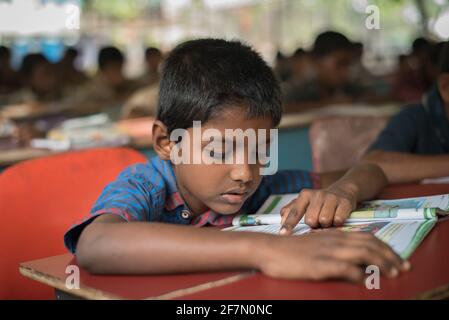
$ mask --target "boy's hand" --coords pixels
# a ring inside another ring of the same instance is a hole
[[[313,228],[322,227],[341,226],[355,208],[357,204],[357,197],[356,190],[336,185],[320,190],[315,190],[305,189],[300,192],[297,198],[281,209],[282,223],[280,233],[284,235],[290,235],[304,215],[306,224]]]
[[[279,237],[271,238],[262,245],[258,244],[256,267],[265,275],[277,278],[294,279],[321,280],[339,278],[361,283],[365,275],[365,266],[372,265],[378,266],[382,273],[389,277],[395,277],[402,271],[410,270],[410,264],[404,261],[387,245],[369,233],[353,232],[344,232],[333,230],[324,231],[297,236]]]

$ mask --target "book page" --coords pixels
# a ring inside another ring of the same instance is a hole
[[[236,226],[231,227],[223,229],[225,231],[236,231],[253,232],[257,232],[271,234],[279,234],[279,233],[281,226],[280,224],[272,224],[270,225],[247,226],[246,227]],[[293,235],[300,235],[308,232],[312,229],[310,227],[304,224],[299,224],[294,228],[293,233]]]
[[[375,233],[375,236],[391,246],[394,251],[400,255],[403,259],[407,259],[412,254],[428,233],[432,229],[436,223],[435,219],[430,220],[410,221],[394,221],[390,222],[381,229]]]
[[[381,200],[367,201],[362,203],[360,210],[377,210],[400,209],[412,209],[433,208],[437,208],[444,211],[449,211],[449,194],[442,194],[444,195],[439,195],[424,197],[406,198],[402,199],[390,200]]]
[[[371,233],[381,240],[388,244],[394,251],[404,259],[407,259],[415,250],[436,223],[436,219],[424,220],[408,220],[365,222],[351,222],[347,223],[343,226],[336,229],[346,232],[367,232]],[[235,226],[224,229],[224,231],[233,231],[258,232],[272,234],[279,234],[280,224],[249,226],[245,227]],[[312,232],[324,232],[331,229],[312,229],[308,226],[304,224],[298,224],[293,231],[293,235],[301,235]]]
[[[432,196],[391,200],[377,200],[364,202],[357,210],[351,213],[348,222],[366,221],[386,221],[401,220],[434,219],[439,214],[449,214],[449,194]],[[255,214],[249,214],[239,215],[234,218],[232,224],[238,226],[258,225],[267,224],[279,224],[281,220],[280,212],[283,207],[288,204],[298,196],[297,194],[285,194],[283,195],[271,195]],[[304,224],[304,218],[299,222]]]

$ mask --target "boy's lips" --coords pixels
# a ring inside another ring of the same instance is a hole
[[[248,197],[249,193],[249,191],[245,189],[233,189],[221,194],[221,198],[226,202],[235,204],[242,203]]]

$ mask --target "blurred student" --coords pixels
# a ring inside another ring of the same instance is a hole
[[[101,49],[98,56],[98,71],[96,75],[76,92],[67,102],[71,105],[71,113],[77,115],[83,115],[101,112],[110,112],[113,117],[117,116],[124,101],[136,90],[137,86],[136,82],[126,79],[123,70],[125,58],[121,51],[115,47],[109,46]]]
[[[311,51],[311,62],[313,73],[310,78],[303,83],[291,86],[284,94],[285,111],[298,111],[323,106],[340,103],[352,102],[358,92],[351,87],[349,82],[350,78],[351,66],[353,60],[352,43],[343,34],[332,31],[327,31],[318,35]]]
[[[360,42],[355,42],[352,44],[353,62],[351,68],[351,81],[359,84],[364,87],[371,87],[376,82],[376,78],[364,65],[362,60],[364,53],[364,45]]]
[[[278,50],[275,57],[275,61],[273,69],[275,75],[280,83],[282,83],[288,81],[291,76],[290,59],[290,58],[285,56],[282,52]]]
[[[137,80],[139,85],[144,85],[130,96],[130,98],[125,101],[121,113],[121,118],[134,118],[152,116],[156,115],[157,100],[159,89],[159,85],[161,66],[163,59],[162,53],[159,49],[152,47],[146,48],[145,55],[146,71],[144,75]]]
[[[132,118],[149,117],[153,117],[156,115],[158,98],[159,88],[159,84],[153,84],[139,89],[134,93],[131,96],[128,100],[126,100],[121,111],[121,118],[126,119]]]
[[[161,65],[163,60],[163,55],[161,51],[157,48],[153,47],[148,47],[145,51],[145,72],[138,80],[139,84],[145,86],[149,86],[157,84],[159,82]]]
[[[86,82],[88,78],[85,74],[76,68],[75,63],[79,53],[77,49],[69,46],[66,50],[61,60],[57,63],[56,67],[58,74],[59,79],[62,86],[71,88],[76,87]]]
[[[378,164],[384,171],[390,183],[402,183],[419,181],[426,178],[433,178],[449,176],[449,45],[447,42],[441,56],[440,72],[432,88],[426,93],[421,102],[407,107],[392,119],[378,137],[363,160]]]
[[[294,52],[286,61],[285,64],[288,68],[289,72],[289,76],[287,80],[281,83],[282,92],[287,92],[294,91],[301,87],[309,80],[313,77],[313,69],[311,59],[309,54],[302,48],[297,48]]]
[[[28,103],[49,103],[61,100],[63,96],[62,88],[59,85],[57,79],[56,71],[53,65],[40,53],[27,54],[23,59],[20,71],[20,73],[24,87],[20,90],[11,95],[8,101],[9,104]]]
[[[75,254],[80,265],[92,273],[113,274],[167,274],[219,270],[256,269],[271,277],[313,279],[343,278],[354,281],[362,281],[365,274],[363,265],[377,264],[385,275],[393,277],[410,267],[387,246],[371,234],[332,232],[320,232],[302,236],[291,236],[294,228],[304,214],[306,223],[314,227],[322,226],[341,225],[359,200],[373,196],[385,185],[385,177],[377,166],[370,164],[359,165],[334,184],[327,184],[323,173],[321,183],[322,190],[306,190],[314,186],[314,178],[310,173],[298,171],[280,171],[272,175],[261,175],[262,154],[253,162],[245,155],[259,148],[247,141],[241,148],[235,139],[223,136],[227,130],[271,130],[279,124],[282,112],[279,89],[273,72],[256,52],[241,43],[215,39],[202,39],[185,42],[176,47],[167,59],[161,79],[157,118],[153,126],[153,147],[158,155],[146,163],[131,166],[123,171],[116,180],[107,186],[94,206],[89,217],[71,228],[64,236],[66,247]],[[229,226],[235,214],[242,212],[255,212],[271,194],[301,192],[296,199],[282,210],[284,221],[280,235],[259,234],[254,232],[226,232],[204,226]],[[226,148],[211,146],[210,140],[199,141],[192,137],[194,121],[201,121],[200,135],[214,133],[213,141],[222,145],[226,139]],[[181,164],[173,158],[180,150],[187,161]],[[269,143],[270,137],[264,136],[256,144]],[[203,155],[198,164],[190,162],[197,155]]]
[[[392,93],[394,98],[399,101],[406,102],[414,102],[419,101],[422,96],[430,87],[434,78],[430,79],[427,77],[429,65],[434,62],[430,60],[431,58],[433,44],[424,38],[418,38],[413,41],[410,54],[403,56],[402,55],[398,71],[394,80]]]
[[[12,93],[13,92],[21,87],[21,82],[20,77],[17,72],[14,71],[11,66],[11,54],[10,49],[4,46],[0,46],[0,95]]]
[[[373,74],[363,63],[363,59],[365,51],[364,46],[361,42],[354,42],[352,45],[353,60],[350,73],[350,83],[354,86],[356,84],[360,92],[359,99],[371,104],[384,102],[387,101],[391,101],[391,87],[390,82],[386,77]]]

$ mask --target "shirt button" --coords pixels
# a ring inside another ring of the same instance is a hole
[[[191,216],[190,212],[187,210],[182,210],[181,215],[182,218],[185,219],[189,219]]]

